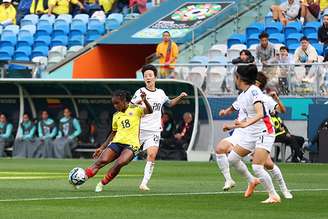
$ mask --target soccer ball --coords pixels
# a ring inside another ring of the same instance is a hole
[[[79,167],[77,167],[73,169],[69,172],[68,178],[69,182],[74,185],[82,185],[87,179],[84,169]]]

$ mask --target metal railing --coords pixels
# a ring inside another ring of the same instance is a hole
[[[10,74],[15,72],[18,78],[21,71],[22,72],[26,73],[26,72],[30,73],[30,77],[28,78],[36,78],[40,77],[41,72],[40,71],[41,67],[42,69],[42,64],[40,63],[24,61],[17,61],[13,60],[9,61],[1,61],[0,64],[0,78],[6,78],[11,77]],[[18,68],[16,67],[14,66],[18,66]],[[25,67],[26,69],[23,68]],[[23,75],[22,78],[24,77]]]
[[[258,70],[263,72],[268,78],[267,89],[277,91],[280,95],[299,96],[321,96],[328,95],[328,63],[299,63],[295,64],[273,64],[267,65],[257,64]],[[234,95],[238,94],[238,90],[235,88],[234,75],[238,65],[228,63],[226,64],[181,64],[171,65],[175,68],[165,77],[189,81],[193,83],[204,91],[208,95]],[[166,73],[163,65],[155,64],[161,74]]]

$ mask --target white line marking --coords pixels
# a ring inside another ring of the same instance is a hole
[[[208,195],[229,194],[237,194],[244,193],[244,191],[233,191],[229,192],[195,192],[187,193],[189,192],[179,193],[160,193],[144,194],[146,193],[140,194],[136,194],[114,195],[107,195],[83,196],[61,197],[49,197],[33,198],[11,199],[0,199],[0,202],[18,202],[37,201],[41,201],[62,200],[71,200],[88,199],[92,199],[113,198],[117,198],[138,197],[150,197],[171,196],[180,196],[201,195]],[[322,189],[294,189],[290,191],[292,192],[317,192],[328,191],[328,188],[324,188]],[[258,193],[263,193],[266,191],[255,191]]]

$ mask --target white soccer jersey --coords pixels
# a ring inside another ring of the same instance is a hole
[[[141,90],[146,93],[146,97],[153,110],[153,113],[144,115],[141,120],[140,129],[142,130],[155,131],[153,132],[159,131],[159,133],[162,129],[161,123],[162,109],[162,108],[165,103],[169,101],[168,97],[162,89],[157,89],[154,91],[150,91],[144,87],[139,89],[135,92],[135,93],[131,101],[132,103],[137,104],[141,101]]]
[[[274,111],[277,105],[277,103],[272,97],[268,95],[264,95],[263,99],[264,103],[264,104],[266,108],[270,114]]]
[[[252,134],[260,134],[264,132],[266,132],[270,134],[274,132],[273,127],[270,120],[270,116],[267,109],[266,105],[264,104],[265,102],[264,94],[262,92],[257,86],[253,85],[252,85],[245,91],[244,91],[238,96],[236,101],[238,105],[240,111],[242,111],[245,113],[247,118],[252,118],[256,116],[256,111],[254,105],[257,101],[263,103],[264,111],[264,118],[253,124],[249,126],[244,129],[247,133]]]

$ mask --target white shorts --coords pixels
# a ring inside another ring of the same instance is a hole
[[[143,150],[147,150],[148,148],[153,146],[158,147],[160,142],[161,132],[157,132],[144,130],[141,130],[140,133],[140,142],[143,148]]]
[[[275,140],[275,135],[273,134],[269,134],[265,133],[258,135],[254,135],[248,134],[242,133],[244,134],[240,134],[238,139],[236,140],[238,141],[237,144],[241,147],[252,152],[257,148],[261,148],[264,149],[270,153],[274,142]]]
[[[232,134],[232,135],[224,139],[225,140],[234,145],[238,144],[241,137],[242,137],[242,133],[241,133],[240,129],[235,129]]]

